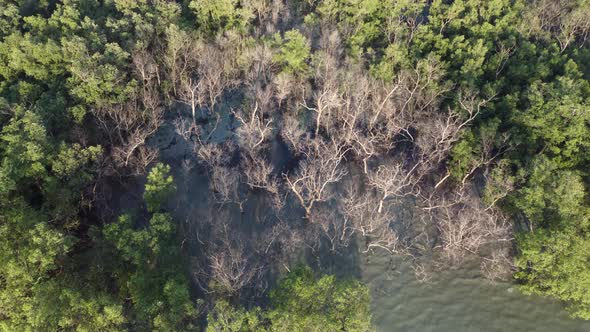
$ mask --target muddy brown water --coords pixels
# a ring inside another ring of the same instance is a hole
[[[480,277],[478,271],[478,266],[465,266],[460,269],[433,273],[430,281],[426,283],[418,282],[409,264],[395,259],[391,262],[385,255],[374,254],[360,258],[361,279],[369,286],[372,297],[371,309],[374,323],[379,331],[463,332],[480,331],[504,331],[575,332],[590,331],[590,322],[570,318],[563,305],[557,301],[537,296],[529,296],[522,294],[513,282],[491,282]]]

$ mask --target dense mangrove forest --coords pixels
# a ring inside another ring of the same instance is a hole
[[[590,0],[0,0],[0,331],[448,331],[589,331],[590,307]]]

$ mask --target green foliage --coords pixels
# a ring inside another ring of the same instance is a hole
[[[566,229],[560,230],[539,229],[533,233],[522,234],[518,240],[520,254],[515,263],[521,270],[515,274],[516,279],[523,283],[521,289],[526,293],[530,293],[553,296],[569,303],[569,309],[573,316],[585,319],[590,319],[590,275],[590,267],[587,263],[590,259],[590,238],[587,232],[576,227],[567,227]],[[583,223],[587,225],[587,220]]]
[[[71,75],[68,79],[68,83],[71,93],[83,102],[87,104],[102,106],[124,102],[132,93],[136,83],[125,78],[126,74],[121,68],[125,66],[129,59],[129,54],[125,51],[116,43],[109,43],[105,45],[104,53],[91,53],[87,46],[83,38],[73,38],[63,42],[64,50],[67,50],[64,55],[69,64],[68,69]]]
[[[284,71],[290,74],[303,77],[309,74],[310,69],[308,62],[310,55],[310,47],[306,38],[298,30],[290,30],[285,33],[283,39],[278,33],[274,37],[274,43],[278,48],[278,53],[273,57],[273,61],[281,65]]]
[[[119,304],[110,296],[100,290],[92,288],[82,291],[64,283],[58,283],[53,280],[34,287],[37,299],[35,305],[34,320],[39,324],[38,329],[54,330],[55,329],[84,332],[99,331],[122,331],[126,320],[123,314],[123,306]]]
[[[150,212],[155,212],[162,208],[165,202],[176,189],[172,176],[170,174],[170,167],[161,163],[157,163],[151,170],[147,178],[147,182],[145,186],[144,199]]]
[[[355,57],[360,57],[365,54],[372,55],[376,52],[382,53],[381,47],[388,47],[388,59],[395,62],[404,62],[405,54],[393,51],[398,50],[406,48],[405,41],[412,33],[410,27],[415,22],[409,23],[404,19],[417,19],[425,9],[426,1],[420,0],[403,0],[389,1],[367,0],[328,0],[320,2],[317,8],[317,12],[321,17],[329,22],[334,22],[344,34],[344,41],[348,47],[349,53]],[[402,55],[399,59],[393,57],[394,53]]]
[[[167,27],[172,24],[177,24],[180,19],[181,11],[180,3],[164,1],[151,2],[143,0],[139,1],[123,0],[115,0],[114,5],[116,10],[112,10],[115,14],[106,15],[106,26],[110,32],[118,37],[117,40],[120,46],[128,50],[135,49],[146,49],[150,47],[151,43],[164,34]]]
[[[525,95],[528,105],[525,111],[515,111],[513,121],[523,127],[523,133],[522,138],[530,148],[543,148],[546,154],[554,158],[556,162],[569,167],[589,158],[587,152],[590,146],[590,142],[587,138],[590,134],[590,130],[587,124],[590,123],[590,113],[582,111],[590,102],[590,83],[580,78],[581,74],[577,69],[577,65],[570,60],[565,65],[566,75],[558,77],[551,83],[534,82]]]
[[[452,159],[450,162],[449,172],[455,180],[460,181],[471,169],[476,163],[476,159],[481,149],[481,145],[476,142],[476,136],[471,132],[466,132],[460,141],[452,148]]]
[[[136,38],[144,39],[136,44],[149,45],[153,37],[165,30],[161,27],[178,18],[180,5],[161,2],[153,6],[144,1],[92,2],[69,0],[54,4],[47,1],[0,1],[0,143],[0,295],[0,331],[122,331],[129,327],[129,313],[124,308],[125,292],[140,282],[131,282],[130,272],[141,274],[130,267],[106,257],[113,250],[100,243],[91,241],[85,232],[94,218],[80,207],[86,206],[88,185],[95,180],[103,151],[100,146],[89,146],[88,142],[96,141],[96,125],[87,119],[98,111],[129,101],[137,88],[131,77],[131,54]],[[188,291],[188,282],[177,266],[167,268],[163,276],[149,269],[150,265],[142,261],[145,280],[161,290],[153,295],[164,299],[164,305],[150,298],[144,305],[160,308],[151,311],[153,329],[168,330],[184,329],[176,325],[192,307]],[[170,245],[175,234],[173,223],[168,215],[155,214],[149,232],[130,237],[136,241],[128,244],[127,249],[137,249],[143,259],[159,258],[177,262],[180,256],[176,248]],[[113,288],[115,276],[121,276],[120,284]],[[151,197],[164,197],[160,191]],[[172,308],[162,311],[161,304]],[[143,289],[146,297],[153,292]],[[190,320],[180,325],[190,326]]]
[[[558,75],[551,82],[535,81],[523,92],[524,110],[515,110],[511,120],[519,126],[519,135],[515,138],[523,145],[519,151],[525,156],[533,154],[528,161],[522,162],[523,156],[515,156],[522,164],[518,174],[522,186],[512,197],[512,202],[527,217],[535,232],[521,234],[518,241],[519,254],[515,264],[520,268],[515,277],[523,283],[522,288],[525,292],[553,296],[569,303],[572,315],[586,319],[590,319],[590,309],[587,289],[590,272],[586,267],[588,258],[585,253],[588,249],[587,224],[587,187],[582,176],[585,172],[582,167],[588,163],[588,113],[580,110],[588,107],[588,81],[584,80],[576,64],[571,60],[562,62],[564,75]]]
[[[7,281],[18,283],[31,283],[36,279],[42,277],[46,273],[58,267],[56,263],[58,259],[64,255],[72,244],[70,239],[51,227],[47,222],[43,220],[43,215],[37,213],[21,200],[8,201],[10,207],[2,210],[0,216],[1,220],[0,229],[1,244],[0,257],[3,278]]]
[[[2,0],[0,3],[0,37],[4,37],[8,35],[13,31],[17,30],[19,22],[20,16],[19,10],[18,6],[10,1]]]
[[[50,145],[47,138],[45,129],[38,116],[29,111],[24,111],[20,109],[16,111],[21,114],[16,116],[2,129],[2,133],[0,138],[3,143],[3,153],[2,166],[3,172],[13,183],[25,178],[41,179],[47,175],[47,171],[46,167]],[[3,186],[2,192],[6,193],[11,186]]]
[[[259,307],[255,307],[254,309],[247,311],[241,308],[235,308],[226,301],[225,300],[221,300],[216,303],[214,309],[209,313],[208,318],[207,331],[224,332],[236,332],[259,331],[264,331],[266,329],[263,323],[262,312]]]
[[[270,295],[273,306],[273,310],[269,312],[269,317],[273,324],[273,330],[306,331],[372,331],[370,320],[369,301],[369,291],[364,285],[357,281],[337,281],[334,276],[329,275],[316,279],[309,268],[300,267],[295,270],[279,283],[276,288],[272,290]]]
[[[394,0],[338,0],[285,2],[282,8],[273,8],[268,1],[221,0],[165,1],[130,0],[90,1],[73,0],[51,1],[0,0],[0,331],[117,331],[125,329],[170,331],[195,329],[196,306],[191,299],[185,262],[176,237],[176,225],[163,208],[175,188],[169,167],[158,163],[148,174],[144,195],[148,217],[128,213],[103,228],[95,216],[88,189],[99,173],[109,179],[110,172],[99,169],[103,151],[112,152],[117,146],[96,146],[96,142],[126,139],[114,137],[136,129],[118,127],[113,132],[103,129],[143,108],[139,97],[145,82],[136,79],[138,55],[151,54],[146,68],[153,72],[156,92],[172,98],[172,82],[180,81],[180,73],[193,65],[182,63],[189,44],[207,43],[214,34],[241,45],[270,43],[273,52],[243,53],[238,61],[261,65],[258,74],[268,80],[268,92],[278,87],[288,93],[289,84],[319,83],[311,79],[310,60],[322,58],[313,51],[334,28],[345,50],[333,50],[341,71],[357,66],[371,69],[372,76],[386,85],[398,82],[412,95],[414,83],[426,99],[444,93],[441,109],[460,109],[459,99],[467,92],[490,100],[464,129],[446,164],[455,185],[472,173],[484,176],[483,201],[486,205],[501,204],[507,212],[525,219],[532,230],[518,235],[517,278],[526,292],[552,296],[569,302],[574,316],[590,319],[588,255],[588,166],[590,162],[590,53],[587,40],[588,0],[551,1],[495,0]],[[357,282],[336,280],[331,275],[316,279],[308,269],[298,269],[285,278],[272,293],[271,309],[238,310],[221,300],[209,316],[209,329],[219,331],[280,330],[299,331],[369,331],[368,290]],[[403,115],[412,120],[418,115],[410,103]],[[482,158],[496,156],[482,166]]]
[[[87,148],[83,148],[78,144],[73,144],[69,146],[62,142],[59,147],[59,149],[53,157],[50,165],[53,176],[47,179],[43,189],[46,200],[46,208],[52,209],[52,214],[64,218],[73,218],[77,215],[80,196],[80,192],[91,182],[98,171],[98,162],[103,152],[101,146],[92,146]]]
[[[479,126],[475,132],[471,131],[465,131],[459,142],[453,146],[451,153],[451,159],[449,162],[449,172],[454,179],[461,182],[464,177],[472,173],[485,158],[485,153],[495,148],[500,145],[501,136],[497,134],[500,123],[499,119],[494,118]]]
[[[516,26],[520,20],[518,3],[513,3],[508,0],[482,1],[477,0],[449,2],[441,1],[434,1],[429,8],[428,24],[418,27],[413,48],[417,54],[435,53],[447,65],[450,78],[458,82],[461,87],[482,90],[486,84],[497,84],[497,82],[486,82],[487,78],[497,76],[506,58],[506,52],[496,52],[497,47],[509,50],[515,46],[515,39],[517,35]]]
[[[104,229],[104,235],[106,240],[114,244],[124,259],[129,261],[136,265],[145,264],[149,262],[154,262],[161,253],[161,250],[166,248],[174,233],[174,226],[169,215],[157,213],[151,218],[149,227],[138,230],[134,229],[133,217],[129,214],[125,214],[119,217],[118,222],[107,225]]]
[[[509,159],[503,159],[498,162],[487,177],[482,200],[487,206],[492,206],[511,193],[509,192],[514,189],[515,181],[515,177],[512,173]]]
[[[245,6],[241,5],[239,0],[191,0],[188,6],[193,11],[200,26],[208,30],[228,29],[234,27],[241,29],[245,28],[249,22],[253,17],[253,13],[248,10]]]
[[[16,330],[32,330],[40,323],[35,320],[37,300],[35,290],[43,285],[38,282],[60,267],[60,263],[72,245],[72,239],[65,236],[44,220],[44,216],[38,213],[19,198],[7,202],[3,202],[0,212],[0,278],[2,282],[0,286],[0,312],[3,318],[0,322],[0,328],[7,331]]]
[[[409,50],[406,45],[396,43],[392,43],[387,46],[384,51],[384,54],[380,61],[372,66],[372,74],[377,78],[386,81],[391,81],[403,70],[410,69],[412,62],[408,55]]]
[[[62,51],[59,45],[56,41],[50,40],[43,42],[38,41],[29,35],[23,35],[15,31],[5,39],[0,45],[0,56],[5,64],[0,71],[0,73],[5,79],[9,80],[16,79],[17,74],[22,73],[28,77],[42,81],[48,81],[63,72],[64,66],[62,55]]]
[[[0,329],[8,331],[24,331],[66,329],[83,331],[93,330],[95,326],[105,330],[120,330],[122,308],[114,302],[105,294],[82,294],[79,288],[66,288],[72,275],[55,273],[65,268],[71,263],[68,256],[76,241],[75,237],[67,235],[59,226],[76,224],[81,189],[92,180],[93,164],[101,153],[100,147],[91,147],[84,149],[78,145],[67,146],[64,142],[58,147],[54,146],[39,116],[31,111],[17,107],[13,110],[14,115],[3,128],[0,138],[4,144],[0,150],[1,163],[0,168],[1,193],[0,210],[0,278],[4,281],[0,287],[0,303],[2,319]]]
[[[136,314],[141,320],[147,322],[149,327],[164,331],[175,330],[181,327],[192,329],[192,321],[198,312],[190,298],[187,278],[182,273],[182,255],[175,239],[175,227],[171,218],[168,214],[156,213],[152,217],[147,227],[138,229],[134,227],[133,217],[127,214],[120,217],[118,222],[106,226],[104,230],[105,240],[113,245],[124,260],[130,264],[121,271],[120,281],[128,280],[120,286],[127,288]]]
[[[236,309],[224,301],[217,302],[214,311],[208,315],[207,331],[345,331],[373,331],[370,321],[371,317],[369,310],[369,292],[366,286],[355,280],[340,281],[331,275],[326,275],[319,278],[314,277],[313,272],[307,267],[298,267],[281,280],[277,286],[270,291],[271,309],[264,311],[257,307],[249,311],[242,309]]]
[[[534,159],[531,166],[526,168],[529,172],[526,186],[522,188],[514,198],[515,205],[533,222],[538,223],[552,224],[564,222],[583,211],[583,202],[585,194],[584,187],[581,177],[572,171],[564,170],[560,170],[555,162],[545,157],[539,157]]]
[[[161,210],[161,204],[175,189],[172,177],[169,175],[170,167],[158,163],[151,171],[148,177],[144,196],[150,212],[153,212],[148,224],[144,227],[136,227],[135,218],[130,214],[121,215],[118,221],[104,227],[103,232],[105,241],[114,247],[122,259],[128,263],[119,272],[119,278],[120,286],[126,289],[133,303],[134,312],[141,321],[147,322],[146,327],[157,331],[188,330],[194,329],[193,321],[197,314],[197,310],[190,297],[188,279],[182,272],[184,264],[179,245],[176,240],[176,228],[170,215],[166,213],[154,213]]]
[[[152,216],[147,227],[140,229],[135,228],[132,216],[128,214],[121,216],[118,222],[105,226],[103,233],[106,241],[114,246],[121,257],[130,264],[120,272],[120,282],[127,281],[120,286],[126,287],[133,302],[135,314],[151,328],[160,331],[176,330],[182,327],[188,330],[193,328],[192,322],[197,312],[188,292],[188,279],[181,273],[183,264],[178,245],[175,240],[175,229],[172,219],[168,214],[157,213]]]

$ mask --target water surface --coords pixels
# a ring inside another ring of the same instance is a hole
[[[427,283],[418,282],[409,264],[380,255],[362,256],[360,260],[361,279],[369,286],[372,296],[372,309],[373,319],[378,331],[419,331],[423,332],[504,331],[574,332],[590,331],[590,322],[570,318],[564,307],[560,302],[537,296],[528,296],[520,293],[515,285],[507,282],[493,283],[478,276],[477,266],[454,270],[433,273],[431,280]]]

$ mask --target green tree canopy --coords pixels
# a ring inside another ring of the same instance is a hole
[[[235,308],[223,301],[218,302],[214,310],[208,317],[208,331],[316,331],[352,331],[361,332],[373,330],[369,308],[369,291],[361,282],[353,280],[337,280],[333,275],[325,275],[319,278],[315,277],[313,271],[307,267],[298,267],[281,280],[270,292],[271,308],[265,311],[257,307],[249,311]]]

